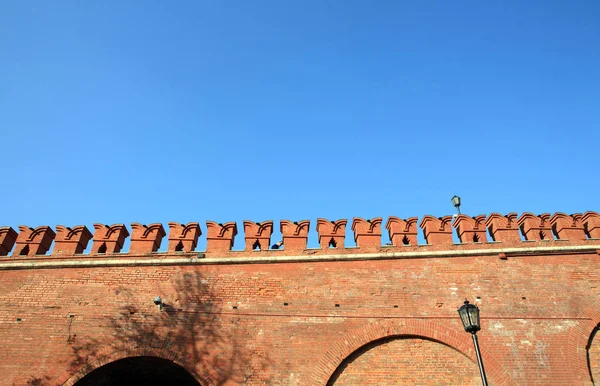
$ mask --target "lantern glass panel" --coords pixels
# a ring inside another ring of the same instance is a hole
[[[469,318],[471,321],[471,325],[477,327],[478,329],[480,325],[479,314],[479,309],[474,305],[470,305],[472,306],[468,308]]]
[[[478,307],[465,301],[465,303],[458,311],[462,322],[466,332],[477,332],[480,328],[480,324],[479,311]]]
[[[464,327],[466,328],[466,327],[471,325],[471,323],[469,319],[469,314],[467,313],[465,309],[463,313],[462,311],[464,310],[459,310],[459,314],[460,316]]]
[[[456,207],[460,206],[460,197],[459,197],[455,195],[456,196],[453,196],[451,200],[453,205]]]

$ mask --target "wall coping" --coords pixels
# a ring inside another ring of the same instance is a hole
[[[301,263],[347,261],[434,258],[468,257],[479,256],[490,256],[497,255],[501,258],[535,255],[534,256],[560,254],[600,254],[600,243],[591,245],[559,245],[547,246],[454,250],[427,251],[387,252],[314,255],[308,254],[296,255],[272,256],[264,255],[236,257],[215,257],[205,258],[205,253],[192,253],[178,254],[160,253],[147,255],[119,255],[93,256],[93,259],[86,259],[81,255],[66,259],[52,259],[42,256],[38,259],[32,258],[26,260],[0,259],[0,271],[12,270],[82,268],[132,266],[170,266],[193,265],[256,264]]]

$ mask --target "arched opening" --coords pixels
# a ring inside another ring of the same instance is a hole
[[[328,247],[331,248],[337,248],[337,244],[334,238],[332,237],[329,242]]]
[[[402,239],[402,244],[407,246],[410,245],[410,241],[408,237],[406,236],[408,235],[404,235]]]
[[[439,342],[412,336],[395,336],[373,341],[363,346],[354,352],[341,363],[327,382],[327,386],[368,385],[427,384],[444,385],[482,385],[477,365],[470,359],[456,350]]]
[[[587,362],[591,380],[593,385],[597,385],[600,380],[600,339],[595,339],[597,335],[600,325],[598,325],[593,331],[590,336],[586,349],[587,353]]]
[[[75,386],[110,386],[143,385],[148,386],[157,385],[202,386],[189,372],[182,367],[168,360],[156,357],[146,356],[129,357],[112,362],[98,368],[92,371],[75,383]]]

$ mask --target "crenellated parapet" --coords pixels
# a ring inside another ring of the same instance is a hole
[[[281,220],[280,225],[280,231],[282,235],[284,247],[286,251],[300,251],[305,250],[307,246],[308,234],[310,226],[310,220],[304,220],[297,222],[292,222],[288,220]]]
[[[487,216],[481,215],[474,217],[472,217],[462,214],[456,217],[452,224],[457,231],[457,234],[461,243],[480,242],[487,242],[485,221]]]
[[[521,241],[521,238],[517,221],[517,215],[514,211],[506,215],[502,215],[498,213],[493,213],[488,216],[485,222],[490,234],[492,241],[508,243],[516,243]]]
[[[158,223],[147,225],[143,225],[139,223],[131,223],[132,230],[131,239],[130,252],[142,254],[147,253],[156,252],[160,247],[162,239],[166,234],[162,224]]]
[[[10,253],[16,241],[18,234],[14,229],[10,227],[5,226],[0,228],[0,256],[6,256]]]
[[[50,248],[56,234],[49,226],[40,226],[36,228],[32,228],[27,226],[21,225],[19,228],[19,233],[16,240],[15,253],[21,256],[25,256],[44,255]]]
[[[278,225],[283,239],[270,248],[274,221],[255,222],[243,221],[245,250],[234,250],[234,242],[238,231],[236,222],[219,223],[206,220],[206,250],[200,255],[240,257],[249,252],[267,252],[272,256],[299,256],[303,254],[339,254],[360,253],[395,253],[416,249],[436,251],[452,248],[474,249],[483,248],[514,248],[526,242],[547,245],[554,242],[558,245],[594,243],[600,236],[600,213],[589,211],[582,214],[548,213],[537,215],[527,212],[518,217],[516,213],[481,215],[472,217],[464,214],[439,217],[428,215],[422,217],[420,223],[417,217],[403,218],[392,216],[387,219],[386,226],[391,243],[382,242],[381,218],[365,219],[357,217],[353,219],[351,228],[356,247],[345,247],[347,219],[332,221],[321,218],[317,220],[316,230],[320,248],[310,248],[308,241],[310,233],[310,220],[299,221],[281,220]],[[29,227],[21,225],[18,232],[8,226],[0,227],[0,258],[6,255],[16,259],[40,256],[63,258],[85,254],[89,241],[93,241],[89,255],[96,258],[102,258],[107,255],[124,254],[135,256],[148,256],[158,253],[162,254],[189,253],[195,251],[203,233],[199,222],[181,223],[169,222],[168,245],[163,252],[159,252],[163,238],[167,235],[161,223],[145,225],[132,222],[130,230],[123,224],[106,225],[95,223],[93,235],[85,225],[71,226],[57,225],[54,230],[48,226]],[[419,243],[417,224],[422,228],[425,243]],[[121,252],[130,236],[129,250],[125,253]],[[454,243],[454,231],[460,243]],[[46,255],[53,245],[52,253]]]
[[[382,217],[367,220],[360,218],[353,218],[352,229],[354,233],[354,239],[358,248],[378,247],[381,246],[381,236],[382,234],[381,229]]]
[[[452,228],[451,224],[452,220],[452,216],[436,217],[429,215],[424,216],[419,225],[423,230],[424,236],[427,244],[434,245],[447,245],[453,243],[452,234]]]
[[[413,217],[403,220],[397,217],[391,216],[388,220],[386,225],[392,245],[397,246],[413,246],[418,245],[417,234],[417,223],[418,219],[417,217]]]
[[[586,235],[590,238],[596,238],[600,239],[600,214],[593,212],[589,211],[584,213],[582,217],[582,221]]]
[[[347,221],[346,219],[340,219],[336,221],[331,221],[321,218],[317,219],[317,230],[319,237],[319,244],[322,249],[331,248],[344,248],[345,233],[346,229]]]
[[[107,225],[96,223],[94,225],[95,231],[93,237],[92,254],[111,254],[120,252],[124,244],[125,239],[130,235],[124,224],[119,224]]]
[[[246,220],[243,224],[244,224],[244,229],[246,245],[246,251],[259,250],[269,250],[270,240],[273,230],[273,221],[255,222]]]
[[[560,240],[585,240],[586,238],[584,227],[582,221],[582,215],[578,214],[568,215],[560,212],[555,214],[549,219],[554,233]]]
[[[546,213],[537,216],[529,212],[525,212],[518,218],[517,222],[525,239],[529,241],[533,241],[552,240],[552,227],[550,223],[550,214]]]
[[[199,237],[202,233],[198,222],[191,222],[187,224],[182,224],[174,222],[169,222],[168,225],[170,230],[168,240],[169,241],[168,248],[168,252],[187,252],[194,251]]]
[[[234,243],[234,239],[237,234],[237,226],[235,222],[222,223],[218,223],[211,221],[206,221],[207,229],[207,246],[206,248],[207,252],[223,252],[230,251],[233,247]]]
[[[71,255],[83,253],[93,236],[86,226],[82,225],[71,227],[73,228],[60,225],[56,225],[56,234],[55,243],[53,251],[53,255]]]

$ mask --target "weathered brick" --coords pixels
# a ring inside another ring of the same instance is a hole
[[[266,252],[230,251],[237,230],[235,224],[208,223],[206,254],[188,253],[198,238],[186,235],[182,223],[171,228],[169,251],[156,253],[161,237],[160,224],[133,227],[143,248],[116,256],[98,256],[98,243],[105,243],[105,253],[118,253],[128,232],[123,225],[106,226],[97,224],[91,256],[83,254],[64,254],[63,240],[73,240],[70,252],[84,248],[73,229],[57,227],[57,242],[50,256],[18,255],[0,258],[0,317],[2,385],[74,385],[93,370],[127,358],[164,358],[135,374],[156,370],[157,377],[163,377],[170,362],[189,372],[200,384],[247,385],[445,384],[450,385],[480,384],[471,337],[464,331],[456,311],[465,297],[481,308],[482,328],[478,334],[490,385],[588,385],[600,376],[600,352],[595,331],[600,322],[600,296],[594,293],[600,282],[600,243],[592,238],[581,239],[581,231],[592,236],[596,229],[595,212],[586,212],[582,217],[554,215],[559,241],[534,240],[540,232],[550,230],[551,216],[521,216],[521,224],[530,241],[519,241],[515,214],[456,220],[465,243],[452,244],[451,218],[429,218],[421,223],[430,245],[403,242],[404,236],[414,237],[416,220],[391,218],[386,226],[394,245],[380,248],[380,221],[354,220],[354,233],[368,238],[357,240],[360,248],[343,248],[345,220],[335,222],[319,219],[317,229],[323,249],[304,249],[309,230],[299,229],[303,223],[286,223],[284,249]],[[48,227],[22,229],[21,246],[48,246]],[[268,249],[273,223],[250,224],[245,237]],[[475,232],[485,232],[484,220],[495,240],[502,243],[472,243]],[[289,235],[301,238],[302,242],[290,251]],[[332,237],[341,238],[336,248],[327,248]],[[175,240],[188,242],[182,251],[177,250]],[[158,295],[163,301],[161,310],[153,301]],[[577,238],[563,232],[575,229]]]

